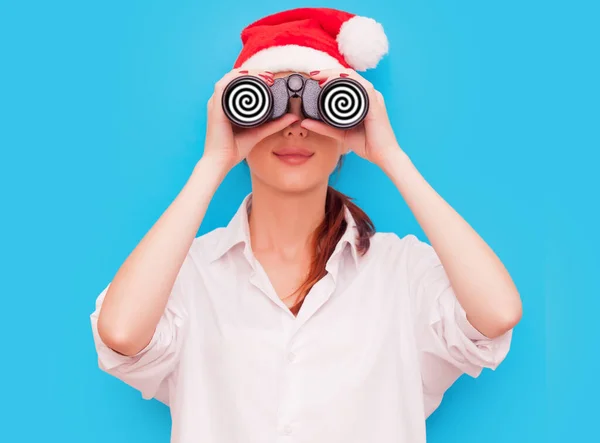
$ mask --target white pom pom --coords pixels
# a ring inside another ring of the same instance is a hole
[[[388,41],[382,25],[371,18],[359,16],[354,16],[342,24],[337,39],[338,47],[340,52],[345,58],[348,63],[357,71],[364,71],[370,68],[374,68],[382,58],[388,51]]]

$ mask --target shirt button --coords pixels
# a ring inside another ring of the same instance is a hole
[[[283,429],[283,433],[286,435],[290,435],[292,432],[292,427],[289,425],[285,425]]]
[[[289,352],[287,357],[289,362],[294,362],[296,358],[296,356],[293,352]]]

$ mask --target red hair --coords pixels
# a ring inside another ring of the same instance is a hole
[[[370,238],[375,232],[374,224],[364,211],[351,201],[351,198],[329,186],[327,192],[325,207],[325,217],[313,234],[312,258],[311,265],[307,278],[303,283],[293,294],[300,294],[299,299],[290,309],[293,314],[297,315],[310,289],[323,277],[327,274],[325,267],[334,250],[347,228],[347,223],[345,219],[345,207],[347,207],[355,221],[358,231],[356,241],[357,250],[360,255],[364,255],[370,247]]]

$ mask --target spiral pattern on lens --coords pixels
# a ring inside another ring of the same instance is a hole
[[[323,93],[322,100],[322,111],[327,119],[333,123],[342,127],[351,126],[358,123],[363,116],[367,104],[362,90],[352,82],[347,81],[334,83]]]
[[[262,119],[269,110],[270,98],[267,88],[260,80],[251,78],[246,78],[233,85],[229,91],[226,100],[229,111],[234,119],[243,124],[252,124]]]

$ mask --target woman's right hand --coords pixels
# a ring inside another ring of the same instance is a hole
[[[236,69],[229,72],[216,83],[213,94],[207,103],[207,127],[203,158],[209,158],[228,171],[244,159],[255,145],[268,136],[281,130],[298,120],[299,116],[289,113],[275,120],[266,123],[254,128],[241,129],[234,126],[226,116],[222,108],[222,96],[227,85],[235,78],[244,75],[252,75],[259,76],[271,86],[273,81],[273,76],[269,71],[245,70]]]

